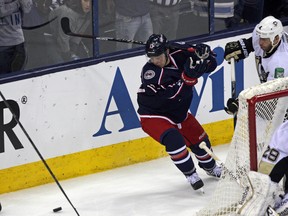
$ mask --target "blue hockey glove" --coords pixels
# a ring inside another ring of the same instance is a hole
[[[190,78],[198,78],[202,76],[206,71],[208,66],[209,60],[205,60],[201,59],[195,61],[191,56],[190,59],[189,57],[184,65],[184,71],[185,75],[189,77]]]
[[[210,46],[209,46],[205,44],[197,44],[195,47],[195,54],[201,59],[206,59],[208,58],[211,51],[211,50]]]

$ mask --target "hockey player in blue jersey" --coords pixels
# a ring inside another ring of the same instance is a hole
[[[200,167],[204,169],[208,175],[214,176],[219,178],[221,174],[221,168],[215,164],[215,160],[208,155],[204,150],[199,148],[199,144],[204,140],[207,146],[211,148],[211,145],[208,136],[203,128],[193,115],[188,112],[192,99],[194,86],[199,78],[205,73],[210,73],[216,68],[217,64],[214,54],[208,45],[200,44],[193,46],[186,44],[173,44],[169,42],[163,34],[153,34],[148,39],[146,45],[146,54],[149,60],[142,69],[141,78],[142,83],[139,89],[137,99],[139,107],[138,112],[140,118],[142,129],[149,135],[164,146],[171,159],[178,169],[184,174],[195,191],[205,185],[198,175],[189,151],[187,147],[194,153]]]

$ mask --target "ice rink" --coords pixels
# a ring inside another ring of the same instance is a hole
[[[199,191],[194,191],[186,179],[174,165],[168,156],[160,159],[149,161],[107,171],[99,173],[62,181],[60,183],[68,197],[81,216],[193,216],[201,208],[208,203],[213,192],[217,179],[208,176],[197,166],[198,173],[204,182],[204,194]],[[1,194],[0,199],[2,206],[1,216],[47,216],[51,215],[68,216],[77,216],[76,212],[71,206],[59,188],[56,183],[52,183],[11,193]],[[221,160],[225,160],[229,144],[213,147],[214,151]],[[63,210],[55,213],[51,210],[61,206]],[[197,163],[194,157],[193,158],[196,165]]]

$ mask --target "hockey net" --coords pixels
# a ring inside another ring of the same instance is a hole
[[[239,110],[237,116],[237,122],[231,144],[230,145],[225,162],[225,166],[232,172],[232,176],[236,177],[238,181],[231,177],[231,173],[223,172],[221,178],[217,183],[215,190],[212,196],[212,200],[209,201],[209,205],[197,212],[196,216],[208,216],[237,215],[242,204],[251,198],[252,189],[247,177],[249,170],[257,171],[260,160],[269,143],[271,137],[275,129],[287,118],[288,98],[288,78],[280,78],[243,90],[239,95]]]

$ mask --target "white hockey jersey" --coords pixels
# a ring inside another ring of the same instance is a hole
[[[261,58],[260,65],[257,66],[258,73],[268,73],[267,80],[267,81],[272,80],[276,78],[287,77],[288,75],[288,45],[286,35],[287,37],[286,33],[283,34],[281,39],[281,43],[275,52],[270,57],[264,58],[263,59],[264,52],[261,48],[259,44],[259,37],[256,33],[256,28],[255,28],[252,35],[252,39],[253,47],[255,51],[255,56],[259,58]]]
[[[274,164],[274,165],[283,158],[288,156],[288,121],[286,121],[280,125],[275,131],[273,134],[270,142],[268,148],[263,155],[262,161],[272,164]]]

